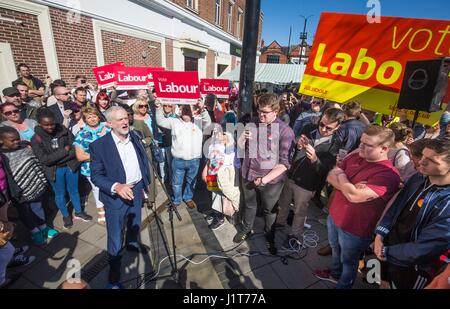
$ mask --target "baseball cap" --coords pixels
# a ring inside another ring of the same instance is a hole
[[[10,87],[3,89],[3,95],[5,96],[12,97],[18,95],[16,96],[20,96],[20,92],[14,87]]]

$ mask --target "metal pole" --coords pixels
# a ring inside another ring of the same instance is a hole
[[[300,63],[302,63],[302,59],[305,58],[306,58],[307,34],[306,30],[307,24],[308,19],[314,15],[310,15],[307,17],[302,16],[304,15],[300,15],[300,17],[304,18],[304,26],[303,31],[300,36],[301,40],[301,44],[300,59]],[[303,50],[305,47],[305,55],[303,55]]]
[[[303,31],[301,37],[302,41],[301,42],[300,61],[301,64],[303,57],[303,49],[305,45],[306,37],[307,39],[306,29],[307,23],[307,19],[305,18],[304,22],[304,26]]]
[[[292,25],[290,28],[289,38],[287,52],[287,61],[288,65],[290,63],[291,51],[291,41],[292,29]]]
[[[245,17],[245,21],[243,42],[240,77],[239,94],[239,118],[245,115],[252,115],[253,96],[255,73],[257,48],[258,40],[260,16],[261,4],[261,0],[246,0]]]

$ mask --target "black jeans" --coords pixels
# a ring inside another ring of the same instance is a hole
[[[273,225],[276,219],[277,214],[274,211],[274,207],[278,201],[284,185],[284,181],[274,184],[270,184],[260,187],[255,187],[253,181],[249,181],[243,178],[244,211],[243,216],[243,230],[248,233],[252,230],[257,210],[259,200],[264,214],[265,224],[264,230],[266,233],[270,232]]]
[[[19,204],[15,204],[19,217],[19,218],[25,226],[25,227],[31,231],[35,228],[37,228],[42,225],[46,224],[45,218],[41,218],[32,208],[33,208],[32,203],[23,203]]]

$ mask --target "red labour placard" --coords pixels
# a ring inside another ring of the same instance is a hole
[[[116,67],[115,70],[117,90],[132,90],[147,89],[151,78],[152,78],[152,68],[146,67]]]
[[[219,98],[224,98],[228,99],[229,97],[229,80],[223,79],[201,79],[200,84],[201,92],[204,96],[210,93],[214,94]]]
[[[118,63],[93,68],[93,72],[99,85],[104,89],[113,86],[115,86],[116,81],[115,74],[115,68],[118,67],[123,67],[125,63],[121,62],[116,62]]]
[[[173,104],[196,104],[201,95],[200,94],[200,89],[198,76],[198,72],[182,72],[160,71],[154,71],[153,74],[156,93],[162,103]]]

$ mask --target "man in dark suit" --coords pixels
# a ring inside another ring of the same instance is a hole
[[[70,115],[72,112],[70,108],[70,91],[66,87],[60,86],[54,87],[54,95],[57,100],[57,104],[52,105],[48,108],[55,116],[56,122],[67,127],[68,127],[69,119]]]
[[[113,131],[94,142],[90,145],[91,165],[91,180],[100,190],[100,199],[105,205],[107,233],[107,249],[109,257],[110,270],[109,275],[109,288],[120,288],[120,276],[121,258],[119,254],[123,245],[123,231],[127,226],[126,246],[127,250],[139,251],[143,248],[138,242],[141,220],[141,208],[143,204],[143,191],[147,189],[150,183],[149,164],[145,151],[139,139],[135,133],[130,131],[127,112],[122,107],[112,107],[107,111],[106,118]]]

